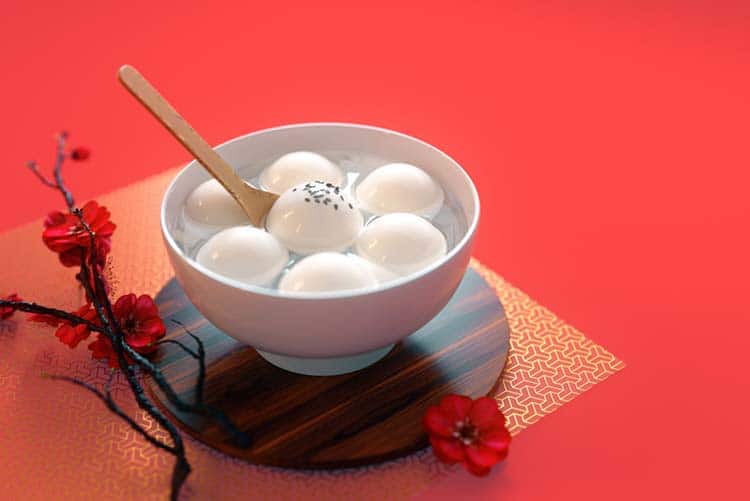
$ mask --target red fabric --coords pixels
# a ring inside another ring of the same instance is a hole
[[[189,155],[116,83],[115,70],[126,61],[140,68],[212,144],[263,127],[298,121],[334,120],[370,123],[411,133],[439,146],[462,163],[477,182],[484,206],[475,255],[628,363],[627,369],[515,437],[510,458],[481,480],[461,471],[441,481],[421,499],[460,498],[468,492],[480,499],[738,499],[744,491],[744,452],[749,450],[747,353],[750,348],[748,298],[750,149],[748,135],[750,72],[750,5],[745,1],[698,0],[447,2],[234,2],[16,2],[4,2],[0,30],[4,69],[0,81],[0,125],[3,141],[0,230],[64,207],[60,196],[42,187],[23,166],[32,157],[51,168],[54,133],[62,126],[72,131],[70,144],[91,146],[89,161],[67,164],[67,179],[81,201],[187,160]],[[701,428],[700,454],[689,439]]]

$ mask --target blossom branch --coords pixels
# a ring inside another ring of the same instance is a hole
[[[138,406],[168,432],[171,444],[156,438],[129,416],[115,403],[110,390],[112,379],[111,374],[102,391],[92,385],[68,376],[47,376],[53,379],[66,381],[81,387],[95,395],[114,413],[151,444],[175,456],[171,485],[171,499],[177,499],[181,488],[191,471],[182,437],[176,427],[146,394],[137,372],[138,368],[147,373],[170,402],[180,411],[203,415],[215,420],[240,447],[250,446],[250,436],[237,428],[222,411],[206,404],[204,398],[206,367],[205,361],[206,351],[202,341],[181,323],[175,320],[195,342],[196,350],[177,340],[156,341],[164,336],[165,328],[151,297],[129,294],[118,299],[116,305],[110,300],[103,272],[115,225],[109,219],[109,212],[94,201],[87,203],[82,209],[75,207],[75,200],[63,181],[62,168],[67,156],[65,152],[67,133],[63,132],[58,135],[53,178],[49,178],[40,172],[38,164],[32,161],[26,165],[41,183],[60,192],[65,200],[69,213],[52,212],[45,223],[44,243],[58,255],[63,266],[80,266],[76,278],[81,284],[90,303],[72,313],[24,301],[14,295],[0,301],[0,308],[39,314],[58,319],[61,324],[56,335],[67,345],[74,347],[92,332],[98,333],[97,341],[89,345],[93,358],[108,358],[111,366],[122,370]],[[195,400],[192,404],[182,400],[158,367],[142,354],[158,344],[175,344],[198,361],[199,369]],[[154,328],[132,327],[129,323],[137,310],[159,324]],[[89,155],[88,149],[81,147],[74,150],[70,156],[74,160],[85,160]],[[148,336],[149,344],[144,344],[142,337],[132,347],[130,343],[138,338],[129,336]]]
[[[27,166],[43,184],[60,192],[65,200],[67,207],[71,212],[75,207],[75,203],[72,194],[67,188],[64,183],[62,175],[62,167],[66,156],[65,151],[65,147],[68,134],[64,130],[57,135],[57,145],[55,161],[53,171],[54,181],[49,179],[40,172],[39,167],[36,161],[28,161]]]
[[[29,313],[51,316],[67,322],[73,325],[85,325],[89,330],[97,332],[105,331],[99,326],[74,314],[61,310],[40,305],[33,302],[4,300],[0,299],[0,307],[6,306],[18,311]]]
[[[150,443],[158,448],[162,449],[174,454],[174,448],[160,441],[149,434],[117,405],[113,400],[110,389],[111,383],[114,375],[114,371],[112,371],[105,386],[105,392],[103,393],[92,385],[72,377],[61,375],[53,375],[45,374],[44,377],[54,380],[61,381],[65,381],[83,388],[87,390],[96,396],[114,413],[126,422],[132,429],[143,437]]]
[[[167,381],[162,372],[151,362],[128,345],[125,344],[124,348],[129,356],[133,358],[137,364],[149,374],[157,385],[167,398],[175,407],[179,411],[199,414],[209,417],[218,423],[240,448],[246,448],[250,446],[252,442],[251,437],[246,433],[238,429],[222,411],[211,406],[203,403],[190,404],[182,400]]]
[[[72,194],[66,187],[63,181],[62,174],[62,166],[65,159],[65,145],[68,133],[64,131],[58,134],[57,150],[54,169],[53,168],[53,173],[57,187],[65,199],[68,208],[72,211],[75,207],[75,203]]]
[[[201,339],[190,331],[183,323],[175,319],[171,319],[172,322],[182,327],[185,332],[195,341],[198,347],[198,354],[197,358],[199,363],[199,371],[196,392],[196,400],[199,405],[203,404],[204,391],[206,369],[205,358],[205,348]],[[249,442],[249,437],[247,437],[247,442]]]
[[[89,267],[88,261],[97,262],[95,235],[86,221],[81,210],[76,208],[71,211],[77,216],[81,225],[88,234],[90,239],[89,256],[81,259],[80,280],[90,297],[108,338],[115,352],[120,369],[124,372],[132,393],[139,407],[147,413],[168,432],[173,443],[170,451],[176,458],[172,476],[171,499],[176,500],[182,485],[191,471],[191,467],[187,460],[181,435],[176,428],[164,415],[147,396],[136,375],[135,368],[128,363],[125,352],[137,353],[126,342],[120,325],[112,309],[111,303],[107,298],[106,290],[102,277],[96,270]],[[94,282],[94,291],[91,287],[91,276]]]
[[[45,176],[39,171],[38,164],[34,161],[28,161],[27,166],[43,184],[53,189],[57,189],[56,183],[52,181]]]
[[[126,343],[122,342],[122,347],[131,358],[143,369],[147,371],[167,398],[178,410],[208,416],[214,420],[230,435],[237,445],[244,448],[249,447],[251,440],[250,436],[237,428],[222,411],[203,403],[203,387],[205,376],[205,352],[201,341],[195,336],[189,333],[198,342],[199,352],[203,354],[200,360],[199,386],[195,405],[188,403],[181,399],[176,392],[166,380],[163,374],[156,366]],[[82,283],[91,297],[96,298],[95,307],[99,302],[99,298],[106,297],[103,281],[98,273],[93,272],[95,291],[90,291],[90,283],[88,279],[92,272],[85,259],[82,259],[81,272],[83,276]],[[89,252],[91,261],[96,262],[96,254],[95,235],[83,217],[82,212],[78,209],[73,209],[83,228],[88,232],[91,243]],[[116,318],[111,309],[111,304],[108,300],[103,302],[108,314],[100,313],[100,319],[105,326],[107,315],[113,320],[115,333],[120,331]],[[97,306],[97,314],[102,307]]]
[[[167,344],[173,344],[178,346],[186,353],[193,358],[197,360],[199,359],[199,355],[183,343],[179,341],[171,339],[165,339],[155,343],[156,346]]]

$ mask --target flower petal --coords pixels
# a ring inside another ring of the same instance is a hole
[[[429,439],[436,457],[443,462],[451,464],[454,463],[464,461],[465,458],[464,447],[460,442],[454,439],[447,439],[433,435]]]
[[[122,296],[118,299],[113,307],[113,311],[115,316],[121,321],[133,314],[135,307],[137,299],[135,294],[131,293]]]
[[[154,338],[146,334],[136,331],[136,333],[129,335],[126,334],[126,341],[128,345],[140,352],[142,351],[141,349],[149,346],[154,342]]]
[[[91,357],[95,359],[100,359],[107,360],[110,367],[115,368],[119,367],[118,359],[109,340],[104,335],[100,333],[95,341],[88,345],[88,349],[91,350]]]
[[[63,266],[70,267],[76,267],[81,265],[82,259],[82,247],[75,246],[67,250],[59,252],[59,259]]]
[[[99,206],[97,202],[92,200],[84,204],[82,208],[82,214],[84,219],[90,224],[94,221],[96,216],[99,209]]]
[[[101,238],[111,237],[114,232],[116,228],[115,224],[109,221],[108,221],[101,225],[101,226],[97,231],[97,236]]]
[[[152,341],[158,340],[164,336],[166,329],[164,324],[160,317],[154,317],[139,323],[137,335],[147,337]]]
[[[480,477],[484,477],[490,472],[491,468],[489,467],[482,467],[475,464],[470,461],[465,461],[464,465],[467,471],[476,476]]]
[[[79,343],[84,340],[90,335],[90,331],[84,326],[80,325],[75,327],[68,324],[64,324],[59,327],[55,333],[55,336],[63,343],[71,348],[71,349],[76,348]]]
[[[497,451],[494,450],[481,444],[474,444],[467,446],[465,450],[467,461],[472,463],[477,466],[483,468],[487,468],[492,466],[498,462],[501,458]]]
[[[159,318],[159,314],[158,309],[153,300],[149,295],[142,295],[135,301],[133,315],[135,319],[141,322],[155,318]]]
[[[472,399],[466,396],[461,395],[451,394],[442,398],[439,405],[445,414],[447,418],[455,422],[458,421],[463,421],[467,416],[472,406]]]
[[[59,225],[65,222],[66,218],[66,215],[59,211],[53,211],[48,214],[44,222],[44,227],[46,228]]]
[[[507,429],[503,428],[498,429],[494,429],[481,433],[479,439],[480,444],[496,451],[501,458],[498,460],[503,460],[507,455],[509,446],[511,441],[511,436]]]
[[[56,327],[60,326],[61,320],[51,315],[43,314],[32,314],[27,317],[28,321],[39,323],[44,323],[51,326]]]
[[[469,413],[469,417],[473,425],[480,430],[494,428],[500,428],[504,427],[505,419],[503,415],[499,410],[497,403],[493,398],[487,397],[482,397],[475,400]]]
[[[450,438],[454,429],[455,422],[447,417],[443,412],[439,406],[430,406],[427,410],[423,418],[423,424],[428,433],[438,435],[443,437]]]

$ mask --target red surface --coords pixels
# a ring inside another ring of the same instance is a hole
[[[482,481],[461,473],[444,479],[422,498],[468,496],[490,499],[744,498],[746,453],[750,450],[747,353],[750,347],[748,301],[750,118],[750,7],[747,2],[689,1],[568,1],[412,3],[408,8],[385,2],[352,8],[352,2],[309,2],[310,6],[280,4],[159,2],[5,2],[1,9],[0,133],[3,147],[0,230],[37,217],[60,202],[22,169],[27,158],[51,161],[52,133],[62,126],[94,151],[90,163],[69,166],[68,181],[83,198],[115,188],[187,160],[187,154],[118,86],[114,74],[125,61],[139,67],[210,141],[216,143],[255,129],[290,122],[329,120],[363,122],[398,129],[432,142],[459,160],[476,181],[484,204],[476,256],[627,362],[627,369],[517,436],[507,463]]]

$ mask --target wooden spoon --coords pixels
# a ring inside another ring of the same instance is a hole
[[[133,96],[159,120],[162,124],[235,199],[255,226],[260,227],[265,216],[278,197],[278,195],[254,188],[246,183],[236,172],[176,111],[136,69],[128,65],[124,65],[119,70],[118,75],[120,81]]]

